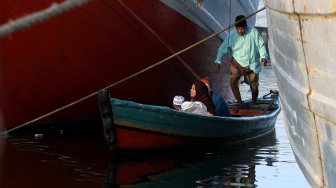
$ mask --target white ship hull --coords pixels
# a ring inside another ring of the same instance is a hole
[[[286,128],[290,142],[298,163],[307,179],[312,187],[336,187],[336,159],[336,146],[335,144],[336,136],[336,38],[334,32],[336,28],[336,1],[323,0],[319,1],[310,0],[290,1],[266,0],[267,12],[267,19],[269,35],[269,47],[272,65],[273,65],[279,86],[281,99],[287,126]]]
[[[259,0],[204,0],[198,2],[204,2],[198,4],[196,0],[174,0],[176,1],[168,0],[161,0],[161,1],[180,13],[200,26],[209,31],[213,33],[227,27],[230,23],[234,23],[235,17],[239,15],[243,15],[247,16],[258,10]],[[256,22],[256,15],[247,20],[248,25],[254,26]],[[220,38],[224,39],[227,35],[228,31],[220,34]]]

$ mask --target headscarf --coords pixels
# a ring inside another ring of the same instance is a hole
[[[209,94],[208,89],[205,83],[199,80],[194,83],[196,92],[196,96],[192,98],[191,97],[191,101],[199,101],[203,103],[207,108],[207,111],[212,114],[215,115],[215,110],[214,105],[212,99]]]
[[[205,76],[199,80],[201,80],[201,81],[205,83],[208,89],[208,91],[211,98],[213,94],[212,86],[212,82],[211,79],[207,76]]]

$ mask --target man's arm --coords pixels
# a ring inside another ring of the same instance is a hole
[[[263,39],[257,30],[256,28],[255,31],[256,41],[258,49],[260,56],[260,60],[265,67],[267,63],[268,54],[267,53],[265,44]]]
[[[218,49],[217,54],[217,56],[215,62],[215,67],[216,71],[219,71],[220,69],[223,57],[227,54],[228,50],[228,40],[225,40],[220,46]]]

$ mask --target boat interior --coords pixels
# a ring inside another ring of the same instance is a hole
[[[248,117],[255,116],[264,115],[268,114],[272,112],[279,107],[277,106],[279,105],[272,103],[274,102],[258,102],[255,104],[250,103],[252,102],[245,102],[242,107],[238,108],[238,104],[230,104],[229,107],[230,115],[233,117]]]

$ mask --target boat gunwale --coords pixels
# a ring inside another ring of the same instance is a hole
[[[279,114],[281,109],[279,98],[276,99],[278,100],[274,103],[269,103],[277,105],[276,109],[272,110],[271,113],[254,116],[250,116],[232,117],[233,116],[227,117],[212,115],[208,115],[194,114],[194,113],[175,110],[166,106],[159,106],[147,104],[140,103],[132,101],[124,100],[111,97],[110,100],[113,106],[123,106],[129,108],[138,109],[142,111],[146,111],[160,113],[166,114],[170,116],[172,115],[176,115],[182,117],[191,117],[194,119],[200,119],[214,121],[227,121],[238,122],[236,121],[244,122],[269,119]],[[259,101],[268,102],[270,102],[270,100],[263,99],[259,99]],[[123,103],[116,104],[112,101],[120,101]],[[113,111],[113,107],[112,107],[112,111]]]

